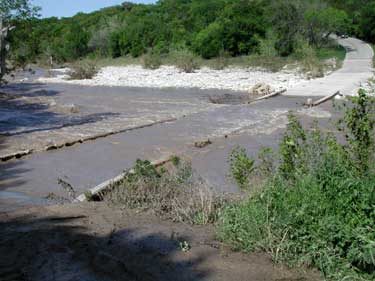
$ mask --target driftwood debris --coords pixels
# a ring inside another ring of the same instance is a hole
[[[272,93],[258,98],[254,100],[248,102],[248,104],[249,104],[262,100],[271,98],[277,96],[286,92],[287,90],[285,89],[281,89],[283,90],[277,91]]]
[[[264,83],[259,83],[250,89],[248,93],[250,97],[258,96],[259,97],[268,95],[272,93],[272,91],[271,86]]]
[[[130,173],[134,173],[134,170],[130,170],[117,176],[114,178],[106,181],[93,188],[90,189],[86,192],[78,196],[74,201],[75,203],[84,202],[88,200],[87,195],[86,196],[87,192],[91,196],[95,196],[106,189],[113,184],[114,184],[122,180],[126,174]],[[157,168],[158,167],[162,166],[172,161],[172,157],[168,157],[163,159],[151,162],[152,165]]]
[[[196,142],[195,141],[194,146],[197,148],[203,148],[207,146],[212,144],[212,141],[210,139],[206,139],[208,140]]]
[[[334,94],[324,97],[313,103],[313,107],[317,106],[330,100],[334,98],[338,95],[341,95],[340,91],[335,92]]]
[[[308,107],[314,107],[319,106],[319,105],[324,103],[334,98],[339,95],[342,96],[342,95],[339,90],[333,94],[326,96],[314,102],[313,103],[310,97],[304,105]]]

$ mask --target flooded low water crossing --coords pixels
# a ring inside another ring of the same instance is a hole
[[[315,117],[330,118],[330,108],[319,108],[308,110],[303,107],[306,98],[286,97],[279,97],[251,104],[238,102],[246,98],[246,93],[225,91],[189,89],[159,89],[112,87],[91,87],[75,85],[55,84],[20,83],[7,86],[2,89],[1,116],[0,122],[1,146],[0,154],[12,153],[21,150],[32,150],[34,154],[17,160],[1,163],[0,190],[6,192],[18,192],[26,196],[21,204],[35,203],[27,197],[44,198],[52,193],[58,196],[67,196],[57,183],[59,177],[67,180],[80,193],[120,174],[123,170],[132,166],[137,158],[155,160],[172,155],[178,155],[191,160],[195,168],[216,191],[234,192],[238,189],[227,178],[228,169],[227,160],[231,149],[240,144],[248,148],[250,153],[254,154],[264,145],[275,146],[280,135],[287,122],[288,111],[293,111],[309,120]],[[110,136],[63,147],[53,151],[44,151],[46,147],[56,144],[67,143],[111,132],[120,132]],[[221,104],[213,103],[212,98],[230,97],[236,101]],[[214,144],[203,148],[194,147],[194,143],[204,141],[209,138]]]

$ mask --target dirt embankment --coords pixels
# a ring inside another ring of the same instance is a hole
[[[36,208],[0,215],[0,280],[39,280],[96,280],[100,281],[111,280],[224,280],[268,280],[319,280],[315,273],[293,272],[282,267],[274,266],[267,256],[259,254],[247,255],[233,252],[215,240],[213,227],[193,227],[161,220],[149,212],[140,213],[111,208],[104,204],[82,204]]]

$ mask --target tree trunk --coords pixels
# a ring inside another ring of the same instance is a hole
[[[15,27],[10,26],[6,26],[4,22],[4,18],[0,12],[0,85],[3,80],[4,77],[7,72],[6,61],[7,52],[9,51],[9,45],[7,45],[6,39],[8,35],[8,31],[9,32],[15,28]]]
[[[1,82],[5,74],[5,62],[6,64],[5,58],[5,54],[6,50],[5,45],[5,35],[6,31],[4,27],[3,18],[1,14],[0,15],[0,82]]]

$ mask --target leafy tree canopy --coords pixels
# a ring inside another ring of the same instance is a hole
[[[331,33],[348,33],[375,42],[374,28],[375,16],[374,0],[254,0],[159,0],[156,4],[148,5],[125,2],[121,5],[105,8],[92,13],[81,13],[69,18],[30,19],[39,10],[30,6],[29,0],[10,0],[0,2],[0,8],[7,17],[12,19],[29,18],[28,20],[18,21],[20,27],[12,34],[13,56],[26,53],[28,61],[44,60],[42,58],[52,56],[59,61],[68,61],[87,56],[111,56],[116,57],[126,55],[137,57],[149,52],[164,54],[172,50],[187,49],[205,58],[212,58],[224,53],[234,56],[258,53],[267,33],[275,34],[274,44],[279,55],[287,56],[294,53],[302,39],[316,49],[325,45]]]
[[[38,16],[38,12],[40,11],[40,7],[36,7],[31,4],[30,0],[1,0],[0,3],[0,14],[5,20],[16,19],[24,19],[33,17]]]

